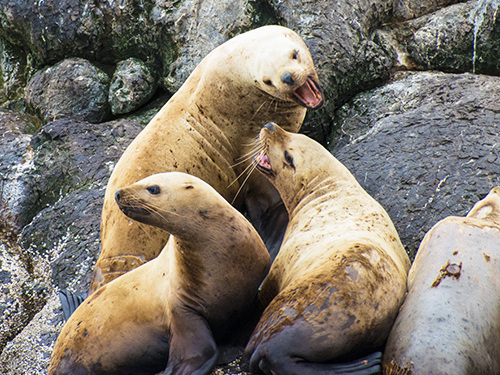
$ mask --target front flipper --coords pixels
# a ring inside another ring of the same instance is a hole
[[[374,352],[374,353],[358,359],[354,361],[347,363],[332,364],[332,369],[339,375],[343,374],[356,375],[365,375],[378,374],[382,372],[381,368],[382,354],[381,352]]]
[[[59,291],[59,297],[63,311],[64,321],[67,321],[72,314],[78,307],[87,297],[87,292],[78,292],[72,293],[65,289]]]
[[[218,351],[209,326],[205,319],[199,315],[196,311],[188,308],[183,308],[173,312],[172,331],[168,364],[164,374],[167,375],[199,375],[208,374],[215,365],[218,357]]]

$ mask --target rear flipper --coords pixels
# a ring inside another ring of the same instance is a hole
[[[72,314],[77,308],[87,297],[87,292],[78,292],[72,293],[65,289],[59,291],[59,298],[62,306],[64,319],[66,322]]]
[[[322,374],[337,375],[365,375],[382,374],[381,366],[382,352],[376,352],[348,363],[317,363],[309,362],[296,358],[279,358],[271,363],[271,359],[267,357],[261,357],[257,363],[252,363],[253,355],[250,364],[250,369],[254,372],[267,374],[300,375],[318,375]]]

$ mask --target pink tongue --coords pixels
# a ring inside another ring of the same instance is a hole
[[[258,161],[259,165],[260,165],[268,169],[272,168],[271,167],[269,160],[267,156],[268,155],[262,154],[258,156]]]
[[[321,101],[321,94],[317,90],[314,85],[314,84],[309,77],[305,84],[298,88],[294,93],[304,104],[311,107],[315,107],[319,105]]]

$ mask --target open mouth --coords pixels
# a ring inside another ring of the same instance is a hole
[[[267,155],[262,153],[256,156],[255,159],[257,163],[256,168],[262,173],[270,176],[274,176],[276,174],[275,173],[272,169],[269,159]]]
[[[308,77],[307,81],[300,87],[293,92],[294,98],[299,104],[309,109],[313,109],[314,110],[319,109],[323,106],[324,102],[324,95],[321,87],[318,82],[317,82],[310,77]]]

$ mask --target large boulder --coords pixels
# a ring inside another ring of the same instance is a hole
[[[476,201],[481,199],[495,186],[500,184],[500,114],[498,110],[500,99],[500,77],[466,74],[462,75],[424,72],[407,74],[384,87],[360,94],[339,110],[336,125],[340,130],[340,136],[332,138],[330,147],[335,156],[348,167],[365,189],[385,207],[395,224],[404,245],[412,258],[426,232],[439,220],[451,215],[464,216]]]
[[[107,74],[86,60],[82,59],[67,59],[51,67],[39,71],[30,79],[25,90],[26,102],[45,122],[51,121],[61,118],[75,118],[81,120],[93,122],[101,122],[109,117],[110,113],[108,98],[110,80]]]

